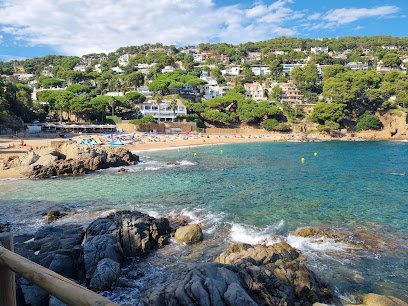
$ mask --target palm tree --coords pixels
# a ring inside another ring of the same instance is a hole
[[[176,112],[175,114],[177,107],[177,99],[173,98],[171,101],[170,106],[173,111],[173,119],[172,121],[174,122],[176,116]]]
[[[115,110],[115,109],[117,102],[115,98],[114,97],[110,97],[109,100],[110,101],[108,101],[112,111],[112,116],[114,116]]]
[[[154,104],[158,105],[158,123],[160,123],[160,104],[161,104],[163,100],[163,96],[161,95],[156,95],[154,99]]]

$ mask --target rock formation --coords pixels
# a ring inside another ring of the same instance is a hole
[[[146,300],[144,304],[155,305],[298,305],[312,305],[317,302],[333,304],[339,303],[329,290],[327,284],[318,279],[316,275],[305,266],[297,250],[282,242],[271,246],[239,244],[232,245],[229,251],[221,254],[215,259],[215,263],[206,263],[200,264],[176,281],[173,281],[170,285],[152,292]]]
[[[111,167],[117,167],[127,165],[134,165],[140,158],[124,148],[114,147],[102,147],[90,146],[73,143],[64,143],[56,149],[52,148],[44,148],[34,152],[30,152],[20,157],[9,160],[3,163],[3,169],[16,168],[22,174],[32,178],[47,178],[52,176],[56,176],[69,174],[74,175]]]

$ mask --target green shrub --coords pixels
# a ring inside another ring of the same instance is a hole
[[[108,123],[112,122],[116,124],[119,123],[123,122],[122,121],[122,118],[115,116],[106,116],[106,118]]]
[[[339,123],[328,120],[326,120],[324,125],[319,125],[317,128],[318,131],[334,132],[340,128],[340,124]]]
[[[368,111],[367,111],[360,116],[359,116],[357,120],[358,122],[355,128],[355,131],[359,132],[363,130],[368,130],[372,129],[377,130],[380,128],[381,124],[380,120],[377,116],[373,115]]]
[[[140,119],[136,119],[129,121],[129,123],[137,125],[142,125],[150,123],[157,123],[157,122],[152,115],[148,115]]]
[[[279,125],[279,122],[275,119],[269,119],[267,120],[262,123],[262,127],[266,130],[268,131],[272,131],[276,129],[275,128]]]

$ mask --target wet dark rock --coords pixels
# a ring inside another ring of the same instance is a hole
[[[117,172],[119,173],[123,173],[128,171],[126,169],[122,167],[123,168],[120,168]]]
[[[151,293],[143,303],[150,305],[312,305],[317,302],[335,304],[339,302],[332,295],[324,282],[318,279],[316,275],[305,266],[299,253],[296,249],[292,248],[286,243],[281,243],[270,246],[239,244],[232,245],[229,251],[223,253],[217,258],[215,263],[208,263],[200,264],[171,283]]]
[[[11,224],[7,222],[3,223],[0,223],[0,233],[7,232],[9,232],[11,229]]]
[[[93,221],[86,230],[86,239],[83,247],[86,272],[86,278],[92,282],[95,272],[101,260],[108,258],[116,262],[122,266],[126,257],[132,257],[145,254],[158,247],[161,247],[168,243],[168,239],[171,230],[168,219],[164,218],[156,219],[145,214],[139,212],[121,211],[110,215],[104,218],[100,218]],[[108,279],[112,283],[117,279]]]
[[[111,286],[114,281],[119,278],[120,274],[120,264],[117,262],[109,258],[105,258],[100,260],[94,273],[89,284],[89,288],[94,291],[102,291],[109,290]]]

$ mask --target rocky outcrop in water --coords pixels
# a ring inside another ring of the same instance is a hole
[[[272,246],[239,244],[232,245],[229,251],[221,254],[215,259],[215,263],[208,263],[200,264],[177,280],[165,287],[155,291],[144,301],[146,305],[312,305],[317,302],[333,304],[339,303],[330,292],[326,283],[318,279],[316,275],[305,266],[298,251],[283,242]]]
[[[363,300],[363,304],[367,306],[408,306],[408,303],[405,302],[397,298],[392,296],[388,296],[380,295],[372,293],[366,294]]]
[[[32,178],[47,178],[52,176],[85,174],[86,172],[113,167],[117,167],[127,165],[132,165],[139,161],[139,157],[126,149],[117,147],[104,147],[90,146],[73,143],[65,143],[56,148],[45,148],[32,152],[26,154],[3,163],[3,169],[16,168],[22,174]]]

